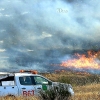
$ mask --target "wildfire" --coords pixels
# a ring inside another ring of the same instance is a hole
[[[75,58],[65,61],[64,61],[59,65],[61,66],[70,68],[73,67],[71,68],[85,69],[100,69],[100,64],[98,63],[97,62],[98,57],[99,59],[100,51],[99,52],[89,51],[88,50],[87,55],[83,54],[77,54],[79,53],[75,54]]]

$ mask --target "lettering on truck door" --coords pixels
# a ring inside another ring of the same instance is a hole
[[[34,96],[35,88],[34,90],[34,85],[32,81],[30,76],[21,76],[20,78],[19,76],[20,89],[20,91],[21,95],[26,96]]]

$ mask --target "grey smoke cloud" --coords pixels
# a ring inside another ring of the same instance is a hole
[[[0,3],[0,56],[1,60],[0,65],[1,65],[0,69],[7,69],[11,68],[15,69],[26,68],[31,68],[48,69],[48,67],[47,63],[55,62],[59,62],[59,58],[67,53],[66,51],[70,50],[71,51],[79,49],[79,50],[86,49],[86,50],[91,49],[99,49],[100,37],[99,30],[100,32],[100,11],[99,13],[100,5],[99,7],[100,1],[98,0],[88,0],[90,1],[84,0],[41,0],[43,1],[37,0],[15,0],[17,1],[11,0],[1,0]],[[21,63],[25,63],[24,65]]]

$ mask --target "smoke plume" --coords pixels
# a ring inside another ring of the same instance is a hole
[[[98,0],[47,0],[0,0],[0,69],[3,70],[10,70],[8,69],[17,70],[22,68],[27,69],[34,69],[45,70],[54,68],[49,65],[52,63],[59,63],[60,61],[60,57],[62,57],[67,54],[71,53],[75,50],[87,50],[91,49],[98,50],[100,49],[100,18],[100,5],[99,7],[100,1]]]

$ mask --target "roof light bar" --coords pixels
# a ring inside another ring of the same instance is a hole
[[[37,74],[38,72],[35,70],[20,70],[20,73],[29,72],[33,74]]]

